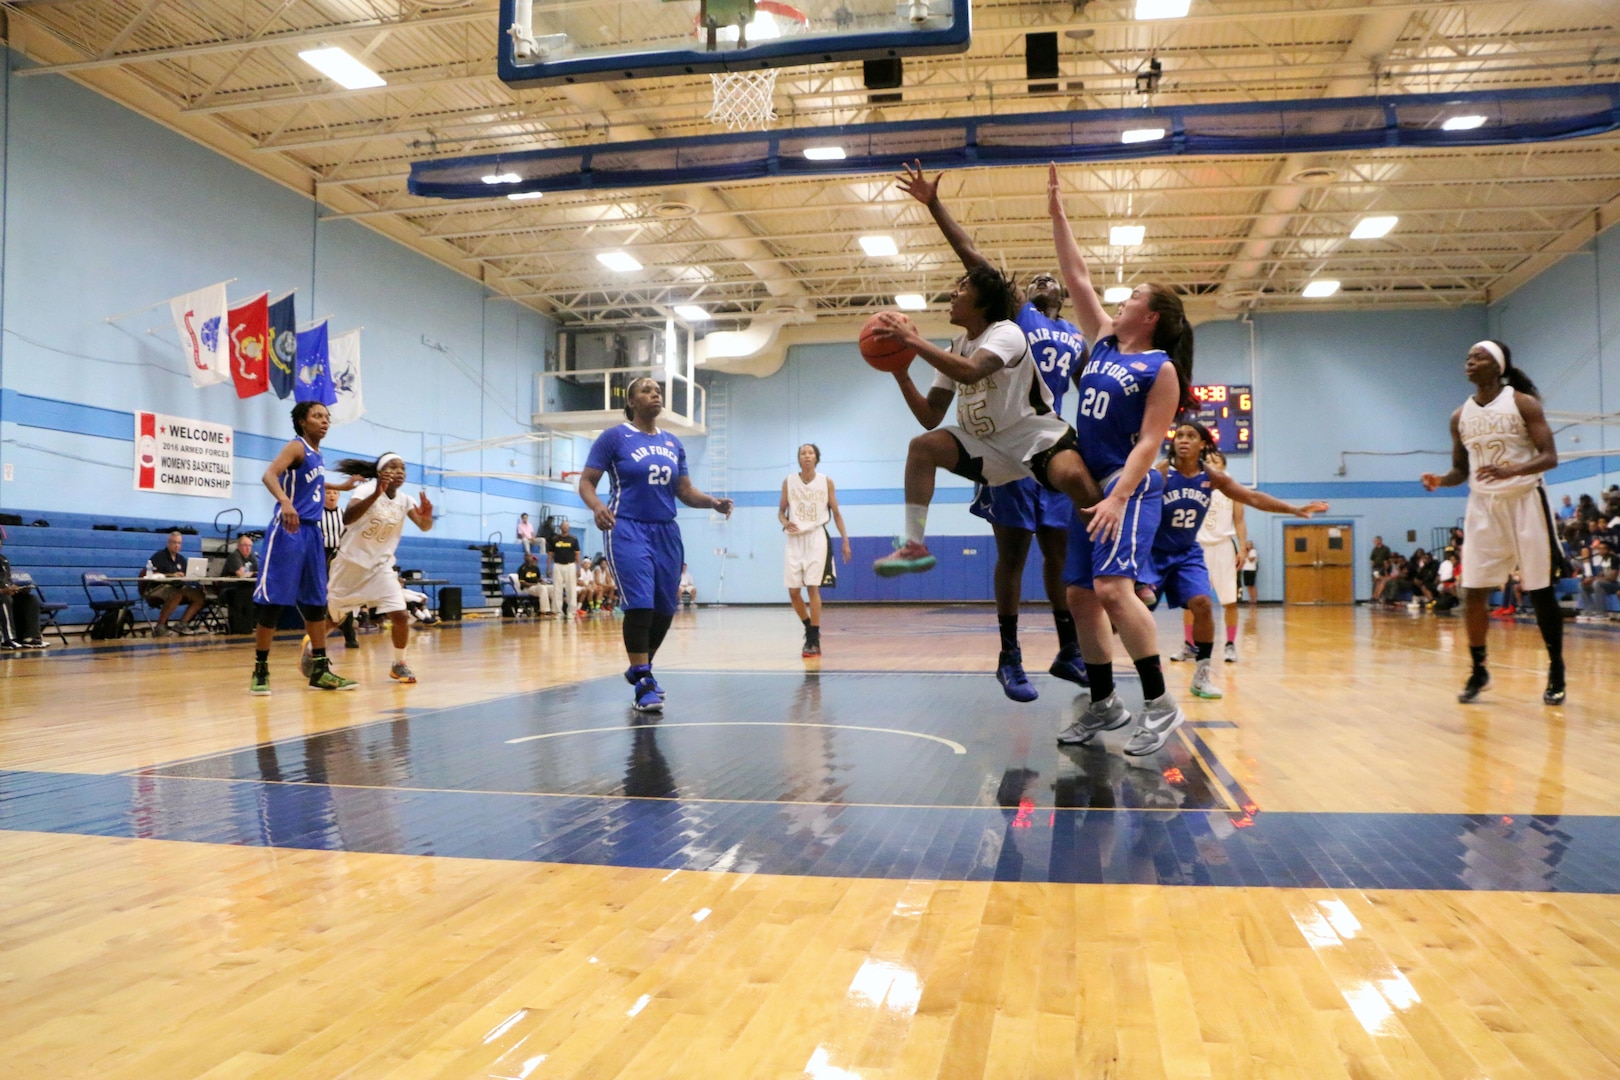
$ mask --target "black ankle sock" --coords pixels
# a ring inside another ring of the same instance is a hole
[[[1000,632],[1001,648],[1002,652],[1012,652],[1018,650],[1019,646],[1017,632],[1018,614],[1008,616],[998,616],[998,623]]]
[[[811,626],[811,620],[807,617],[800,620],[807,631]]]
[[[1201,661],[1211,659],[1213,652],[1213,642],[1195,642],[1194,645],[1196,660]]]
[[[1061,649],[1068,649],[1077,647],[1077,633],[1072,615],[1069,611],[1053,609],[1053,619]]]
[[[1084,662],[1093,701],[1102,701],[1114,692],[1115,686],[1113,672],[1113,666],[1111,662],[1096,663]]]
[[[1486,647],[1482,645],[1480,646],[1469,646],[1469,651],[1474,668],[1478,670],[1484,670],[1486,661]]]
[[[317,648],[312,647],[311,654],[314,659],[318,660],[326,658],[327,654],[325,647]]]
[[[1141,678],[1145,701],[1151,701],[1164,695],[1166,691],[1160,656],[1154,655],[1135,660],[1134,664]]]
[[[816,625],[807,624],[807,643],[819,644],[820,634],[820,626]]]
[[[255,664],[267,664],[270,650],[266,649],[256,649],[255,656]]]

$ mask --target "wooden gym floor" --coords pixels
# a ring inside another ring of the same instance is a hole
[[[1224,701],[1186,697],[1190,664],[1165,664],[1190,722],[1155,758],[1125,759],[1122,731],[1078,751],[1055,746],[1075,689],[1043,674],[1056,643],[1047,619],[1026,608],[1023,649],[1041,700],[1011,704],[988,673],[997,645],[988,607],[828,608],[819,671],[798,660],[798,625],[787,608],[683,611],[658,662],[670,702],[656,721],[632,713],[617,622],[485,621],[415,635],[416,687],[391,684],[381,635],[334,659],[360,690],[322,695],[300,687],[290,639],[272,654],[274,696],[248,696],[249,644],[181,639],[0,655],[0,1069],[6,1077],[804,1077],[832,1080],[914,1077],[1620,1077],[1620,871],[1620,633],[1569,627],[1569,704],[1541,706],[1544,655],[1534,627],[1492,624],[1493,687],[1475,707],[1455,703],[1467,662],[1460,620],[1346,609],[1245,609],[1239,665],[1220,665]],[[1160,614],[1166,651],[1179,639],[1179,621]]]

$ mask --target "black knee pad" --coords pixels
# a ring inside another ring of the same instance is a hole
[[[282,608],[278,605],[255,603],[255,622],[256,626],[268,629],[275,629],[279,622]]]
[[[654,614],[651,608],[640,608],[624,610],[622,633],[626,651],[633,654],[646,654],[650,652],[650,635]]]
[[[325,606],[317,606],[298,604],[298,610],[306,623],[312,622],[327,621],[327,610]]]

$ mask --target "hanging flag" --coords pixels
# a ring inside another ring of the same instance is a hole
[[[266,392],[269,388],[267,369],[268,338],[269,334],[267,294],[262,294],[229,310],[230,365],[232,377],[239,398],[248,398]]]
[[[298,401],[316,401],[328,406],[334,404],[336,399],[329,363],[328,322],[323,320],[311,327],[297,332],[297,366],[293,397]]]
[[[289,293],[268,306],[269,340],[268,372],[270,386],[279,398],[286,399],[293,392],[297,359],[297,346],[293,294]]]
[[[194,386],[203,388],[229,379],[229,344],[227,334],[227,303],[225,282],[170,299],[169,303]]]
[[[330,407],[332,426],[360,419],[364,412],[361,384],[360,355],[360,330],[357,329],[330,339],[329,367],[336,400]]]

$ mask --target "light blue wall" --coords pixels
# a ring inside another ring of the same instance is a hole
[[[289,402],[267,395],[239,401],[228,384],[195,390],[188,379],[166,305],[108,325],[104,317],[231,277],[232,301],[269,289],[274,295],[295,287],[299,322],[330,314],[334,334],[361,326],[366,416],[329,434],[327,457],[402,452],[420,483],[423,464],[461,471],[536,472],[541,462],[532,447],[442,455],[443,443],[488,439],[528,430],[536,376],[556,336],[550,321],[351,221],[318,222],[316,204],[63,78],[14,79],[7,76],[3,140],[3,291],[0,296],[0,461],[13,467],[15,480],[0,483],[0,507],[44,512],[75,511],[204,522],[225,507],[240,506],[251,523],[269,519],[272,502],[258,481],[266,460],[290,434]],[[132,491],[132,424],[138,409],[229,424],[239,433],[234,492],[229,501]],[[474,538],[500,529],[510,539],[517,512],[537,510],[541,501],[578,503],[532,485],[472,478],[441,481],[429,474],[441,534]]]

